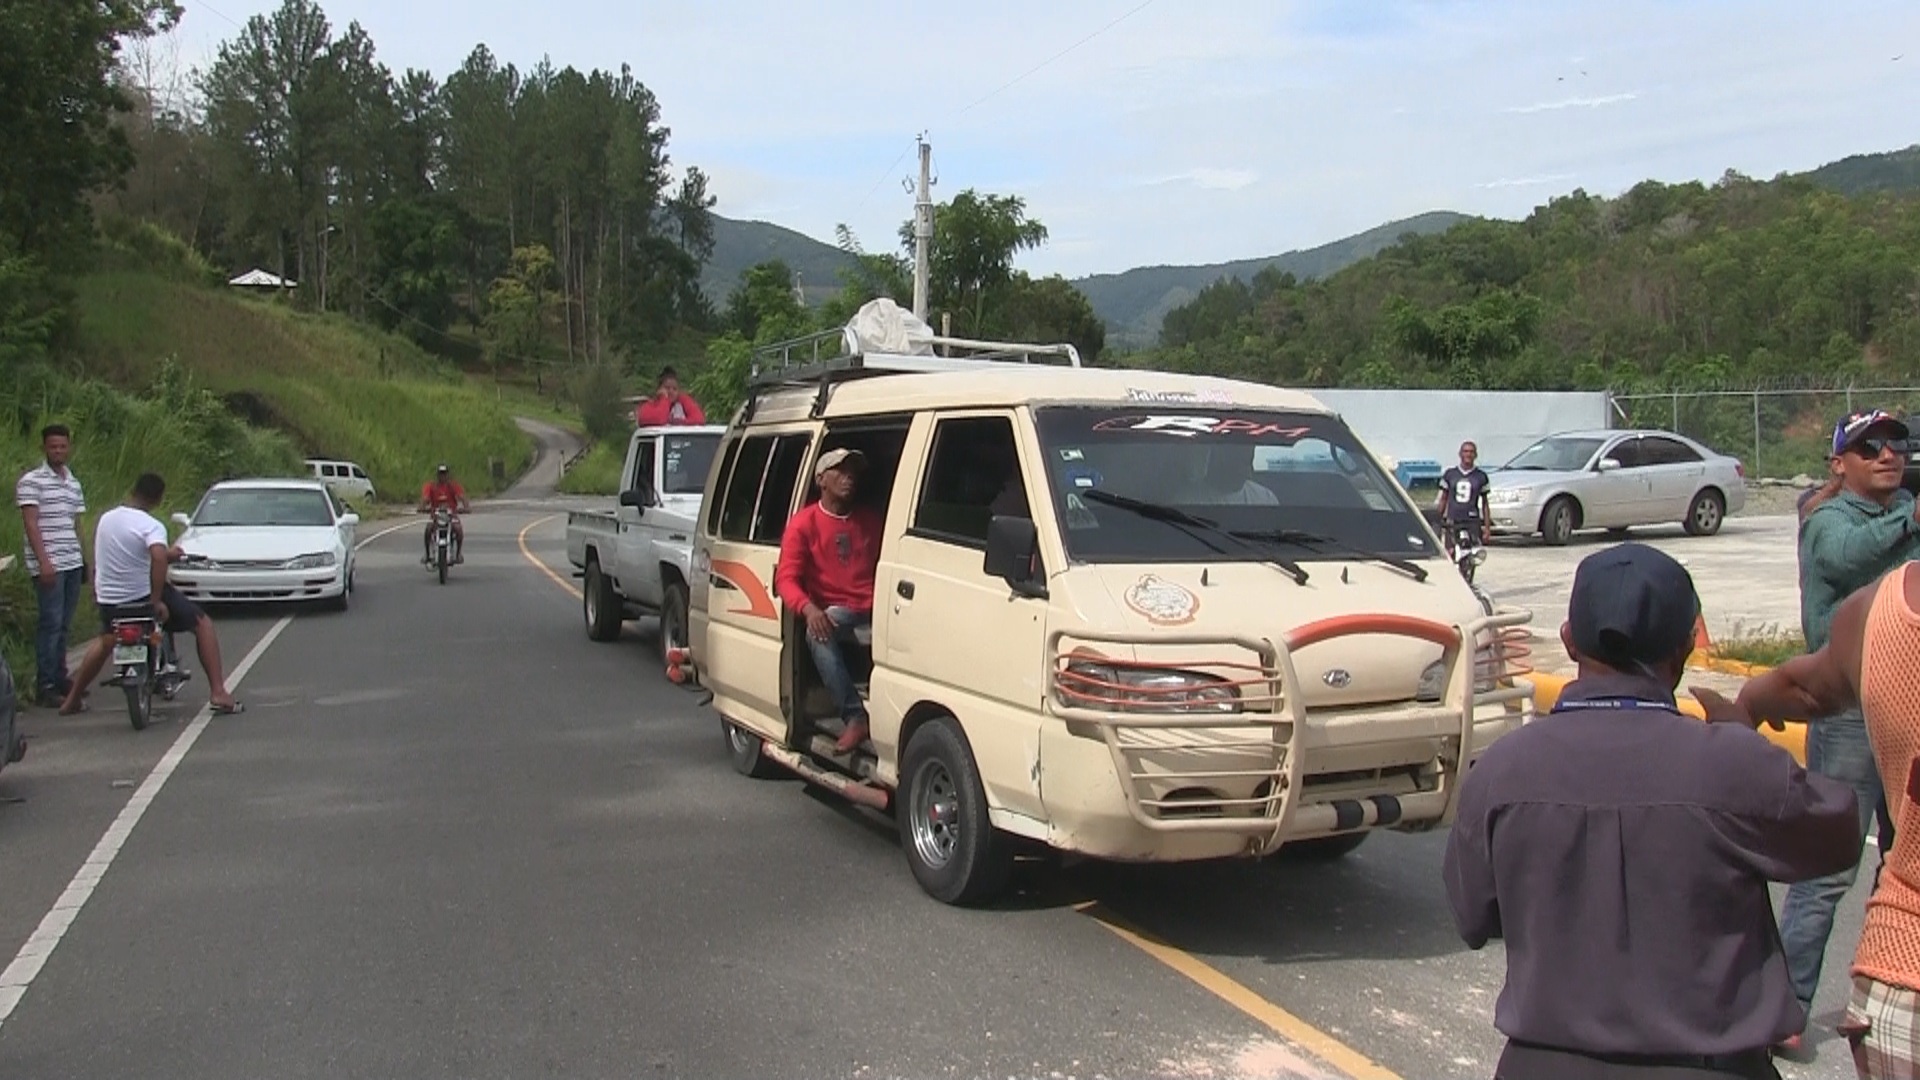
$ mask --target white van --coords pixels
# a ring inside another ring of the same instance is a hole
[[[1307,394],[1248,382],[1140,371],[1082,369],[1072,347],[999,344],[909,335],[905,352],[873,352],[851,327],[762,351],[750,397],[731,421],[706,489],[691,571],[690,647],[668,662],[711,693],[735,768],[756,778],[788,770],[862,804],[894,812],[910,867],[926,892],[949,904],[988,900],[1006,883],[1017,841],[1113,860],[1170,861],[1273,854],[1284,845],[1331,857],[1353,850],[1376,827],[1421,831],[1451,822],[1463,773],[1486,745],[1532,718],[1532,686],[1521,678],[1530,611],[1496,609],[1452,568],[1420,509],[1337,415]],[[814,461],[835,447],[861,450],[867,462],[855,499],[883,514],[869,645],[847,645],[871,715],[869,739],[846,755],[834,747],[842,723],[815,670],[798,613],[786,610],[773,588],[784,523],[816,496]]]
[[[322,481],[342,499],[360,504],[372,503],[376,498],[375,488],[367,473],[358,465],[350,462],[321,459],[306,459],[313,477]]]

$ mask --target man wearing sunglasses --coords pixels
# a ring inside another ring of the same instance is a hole
[[[1878,409],[1843,416],[1833,431],[1831,481],[1805,512],[1800,539],[1802,624],[1809,653],[1827,646],[1834,612],[1847,597],[1903,563],[1920,557],[1920,515],[1914,496],[1902,488],[1909,429],[1898,418]],[[1781,934],[1796,995],[1804,1007],[1812,1007],[1838,902],[1855,883],[1859,853],[1841,873],[1791,885],[1782,915]],[[1863,836],[1883,796],[1862,713],[1856,708],[1810,722],[1806,753],[1808,770],[1849,783],[1857,794]],[[1801,1049],[1799,1035],[1785,1041],[1779,1049],[1792,1055]]]

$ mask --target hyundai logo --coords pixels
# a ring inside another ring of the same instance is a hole
[[[1338,689],[1347,687],[1351,681],[1351,674],[1343,669],[1335,668],[1327,670],[1322,676],[1322,681],[1329,687]]]

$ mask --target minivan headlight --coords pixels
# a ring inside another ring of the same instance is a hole
[[[1489,693],[1495,690],[1502,665],[1493,642],[1477,648],[1474,659],[1476,677],[1475,692],[1481,694]],[[1437,660],[1424,669],[1416,690],[1415,700],[1424,703],[1437,703],[1444,699],[1447,683],[1447,673],[1445,661]]]
[[[1068,664],[1058,678],[1058,690],[1067,704],[1110,711],[1153,713],[1234,713],[1241,708],[1238,688],[1217,677],[1203,673],[1163,668],[1141,668],[1082,661]]]

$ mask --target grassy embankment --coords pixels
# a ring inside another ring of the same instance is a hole
[[[342,316],[298,313],[280,299],[207,283],[209,272],[182,256],[172,267],[135,263],[124,250],[102,270],[73,282],[79,339],[67,354],[0,389],[0,467],[10,482],[39,460],[38,431],[44,423],[60,421],[74,429],[73,468],[86,487],[91,518],[116,503],[140,471],[158,471],[170,482],[165,513],[191,507],[210,483],[232,475],[306,476],[303,456],[339,457],[364,465],[383,500],[409,501],[438,461],[447,461],[476,496],[494,491],[519,474],[531,460],[532,444],[514,425],[512,405],[411,343]],[[0,645],[23,688],[32,677],[32,627],[35,609],[30,582],[18,566],[0,579]],[[0,553],[22,551],[22,523],[17,513],[0,514]],[[88,602],[74,624],[84,637],[94,617]]]

